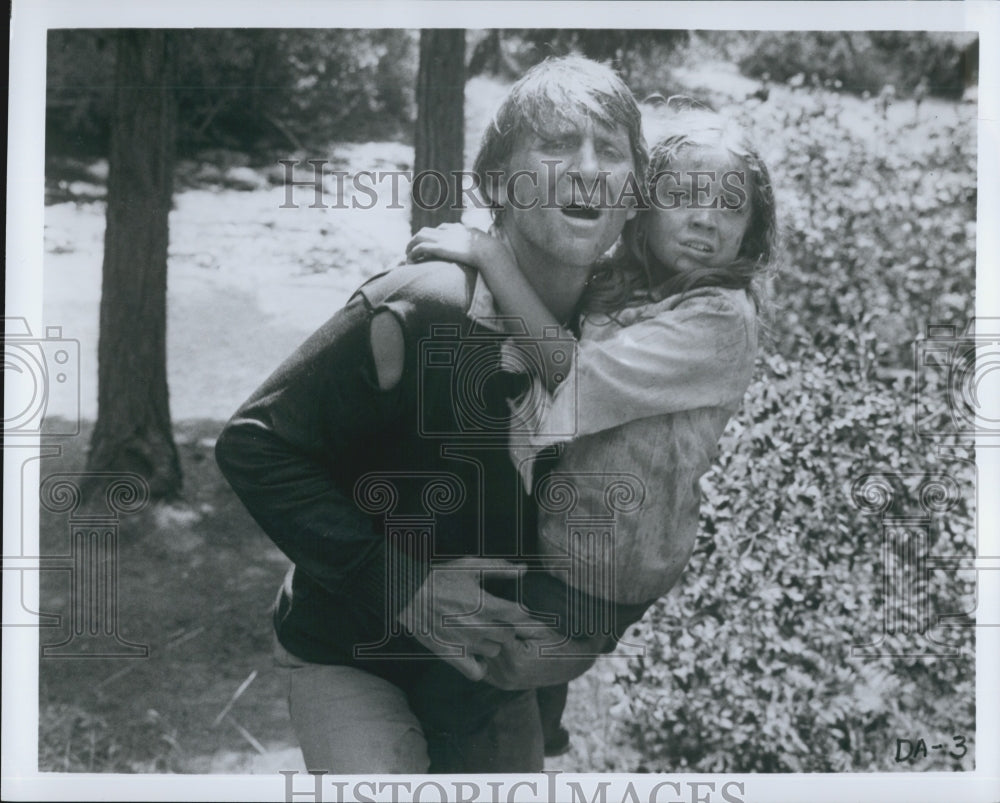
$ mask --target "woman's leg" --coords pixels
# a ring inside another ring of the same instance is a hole
[[[324,770],[336,774],[419,774],[428,772],[429,764],[426,741],[419,722],[411,710],[404,693],[394,684],[366,671],[348,666],[314,664],[299,660],[278,645],[275,652],[275,664],[288,675],[288,698],[290,715],[308,770]]]
[[[568,694],[568,682],[552,686],[540,687],[536,691],[544,742],[545,756],[556,756],[564,754],[569,748],[569,733],[562,725],[562,718],[566,705]]]
[[[428,744],[432,759],[431,772],[452,774],[475,773],[540,773],[544,766],[542,733],[535,690],[527,690],[510,697],[498,705],[488,720],[469,732],[447,732],[428,730]]]

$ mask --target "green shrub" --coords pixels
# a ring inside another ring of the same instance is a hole
[[[850,482],[870,472],[943,472],[970,489],[974,470],[966,463],[950,461],[928,467],[927,455],[899,414],[899,389],[862,378],[860,364],[868,344],[848,326],[824,342],[827,355],[790,363],[776,357],[763,364],[763,376],[753,387],[723,447],[722,460],[706,480],[701,524],[704,534],[680,590],[660,603],[644,621],[647,655],[633,660],[621,681],[630,691],[634,740],[651,767],[667,771],[854,771],[892,768],[894,737],[972,735],[974,678],[971,629],[955,630],[946,640],[965,652],[960,659],[851,658],[851,645],[871,643],[880,635],[883,610],[881,524],[851,504]],[[973,526],[969,497],[932,526],[931,555],[970,555]],[[933,573],[929,590],[931,612],[952,613],[963,610],[954,574]],[[923,640],[899,633],[885,643],[901,651],[920,649]],[[897,503],[908,514],[921,510],[912,495],[900,488]],[[946,758],[934,764],[947,769]]]
[[[96,30],[52,30],[47,37],[46,148],[49,154],[106,155],[110,136],[110,124],[112,104],[115,55],[114,43],[108,32]]]
[[[894,31],[877,32],[815,31],[811,32],[773,32],[754,34],[741,48],[744,52],[738,64],[745,74],[758,78],[766,74],[774,81],[784,82],[796,75],[817,76],[821,81],[839,82],[844,90],[859,94],[863,92],[878,93],[887,83],[903,94],[909,94],[924,80],[929,94],[949,98],[959,98],[977,65],[970,63],[971,51],[965,50],[975,37],[963,34]]]
[[[882,130],[879,114],[856,101],[823,91],[799,90],[756,109],[759,137],[773,149],[772,167],[787,229],[788,268],[775,283],[770,341],[764,344],[757,378],[722,442],[720,461],[703,481],[702,534],[681,586],[649,612],[636,639],[648,648],[617,677],[628,698],[631,745],[654,771],[820,771],[972,768],[972,750],[959,760],[938,752],[914,765],[895,762],[895,738],[927,738],[950,744],[952,735],[974,736],[974,629],[966,627],[932,631],[961,654],[951,658],[906,657],[927,645],[915,629],[923,621],[883,594],[882,523],[852,500],[851,483],[874,471],[897,475],[893,515],[925,515],[917,497],[920,482],[933,473],[950,476],[960,491],[953,507],[931,519],[929,556],[973,555],[975,470],[970,447],[942,453],[916,432],[913,417],[913,341],[929,322],[963,325],[973,312],[975,180],[973,121],[936,125],[937,130]],[[932,571],[925,590],[931,614],[959,614],[974,607],[970,579],[949,571]],[[882,646],[898,656],[852,657],[851,647],[876,641],[888,606],[910,618]],[[890,550],[890,570],[904,557]],[[874,138],[858,132],[874,125]]]
[[[407,136],[414,113],[414,79],[417,64],[416,31],[394,29],[270,30],[246,29],[197,29],[176,32],[178,104],[178,151],[183,154],[209,147],[225,147],[253,153],[276,149],[318,148],[333,142]],[[47,145],[50,155],[92,155],[106,153],[113,96],[115,39],[113,30],[54,30],[49,33],[47,77]]]

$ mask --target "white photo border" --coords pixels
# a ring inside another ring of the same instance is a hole
[[[1000,232],[988,223],[1000,220],[1000,2],[703,2],[402,2],[325,2],[297,0],[271,6],[226,0],[155,0],[143,3],[60,0],[14,0],[11,25],[8,162],[6,314],[25,317],[33,331],[42,331],[42,297],[46,33],[53,28],[175,27],[309,27],[410,28],[433,27],[620,27],[625,19],[631,28],[762,30],[907,30],[976,31],[980,38],[976,317],[1000,319]],[[559,775],[559,785],[575,780],[592,795],[598,780],[610,782],[606,800],[621,800],[629,782],[642,799],[656,783],[678,782],[685,800],[698,799],[698,783],[741,783],[739,800],[790,803],[834,801],[994,801],[999,800],[1000,712],[1000,629],[988,626],[977,631],[976,770],[968,773],[874,773],[751,775]],[[38,684],[38,630],[33,628],[3,628],[2,799],[16,800],[286,800],[286,779],[281,776],[87,775],[37,772]],[[1000,610],[1000,496],[982,489],[1000,488],[1000,450],[984,444],[978,450],[978,555],[992,570],[978,572],[979,610]],[[12,523],[22,495],[20,461],[4,450],[4,552],[23,536]],[[516,799],[543,800],[549,779],[542,776],[495,776],[494,781],[535,783],[541,797],[529,797],[530,785]],[[25,520],[23,532],[30,554],[37,554],[37,521]],[[296,801],[316,799],[304,791],[309,776],[295,778]],[[337,800],[335,786],[325,785],[323,800]],[[9,596],[4,583],[4,610],[22,602]],[[434,776],[447,789],[461,777]],[[37,471],[24,477],[27,486],[38,481]]]

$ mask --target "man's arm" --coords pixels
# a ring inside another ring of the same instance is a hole
[[[614,650],[622,634],[598,635],[567,637],[565,631],[537,627],[520,630],[516,639],[504,645],[499,653],[484,661],[486,681],[499,688],[511,690],[534,688],[568,682],[580,676],[592,666],[597,658]],[[616,629],[623,629],[640,619],[651,602],[638,605],[616,606],[623,616],[628,616]]]
[[[385,583],[386,545],[384,536],[376,531],[371,517],[358,509],[350,495],[352,469],[373,443],[381,443],[399,424],[399,395],[382,392],[374,378],[369,338],[369,315],[362,301],[356,298],[316,332],[245,402],[222,431],[216,446],[216,458],[223,473],[258,524],[300,570],[331,592],[346,595],[361,609],[384,621],[390,597]],[[420,577],[425,570],[402,555],[396,556],[408,573]],[[395,600],[397,608],[407,600]]]
[[[485,680],[498,688],[512,690],[536,688],[568,682],[580,676],[593,666],[596,659],[603,651],[605,640],[601,638],[559,640],[558,634],[551,630],[537,631],[531,638],[519,638],[503,648],[498,655],[485,662],[486,668]]]
[[[521,572],[521,568],[501,559],[462,558],[431,567],[424,581],[409,603],[399,614],[399,620],[409,634],[468,678],[478,681],[485,678],[490,659],[500,659],[504,653],[514,648],[519,637],[537,637],[539,623],[516,603],[491,594],[482,588],[483,583],[492,578],[510,578]],[[449,623],[449,617],[461,616],[461,623]],[[454,654],[456,644],[462,647],[461,654]]]

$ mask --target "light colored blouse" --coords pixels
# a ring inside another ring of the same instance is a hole
[[[541,549],[548,569],[572,585],[594,596],[622,603],[652,601],[671,589],[686,564],[697,534],[700,500],[699,481],[717,454],[719,438],[750,384],[757,347],[756,310],[746,291],[705,287],[655,302],[628,307],[612,316],[592,313],[583,319],[575,360],[565,380],[550,395],[537,377],[533,385],[532,425],[527,434],[511,437],[511,456],[538,502]],[[546,446],[560,451],[557,467],[533,489],[532,460]],[[510,402],[523,411],[523,399]]]

